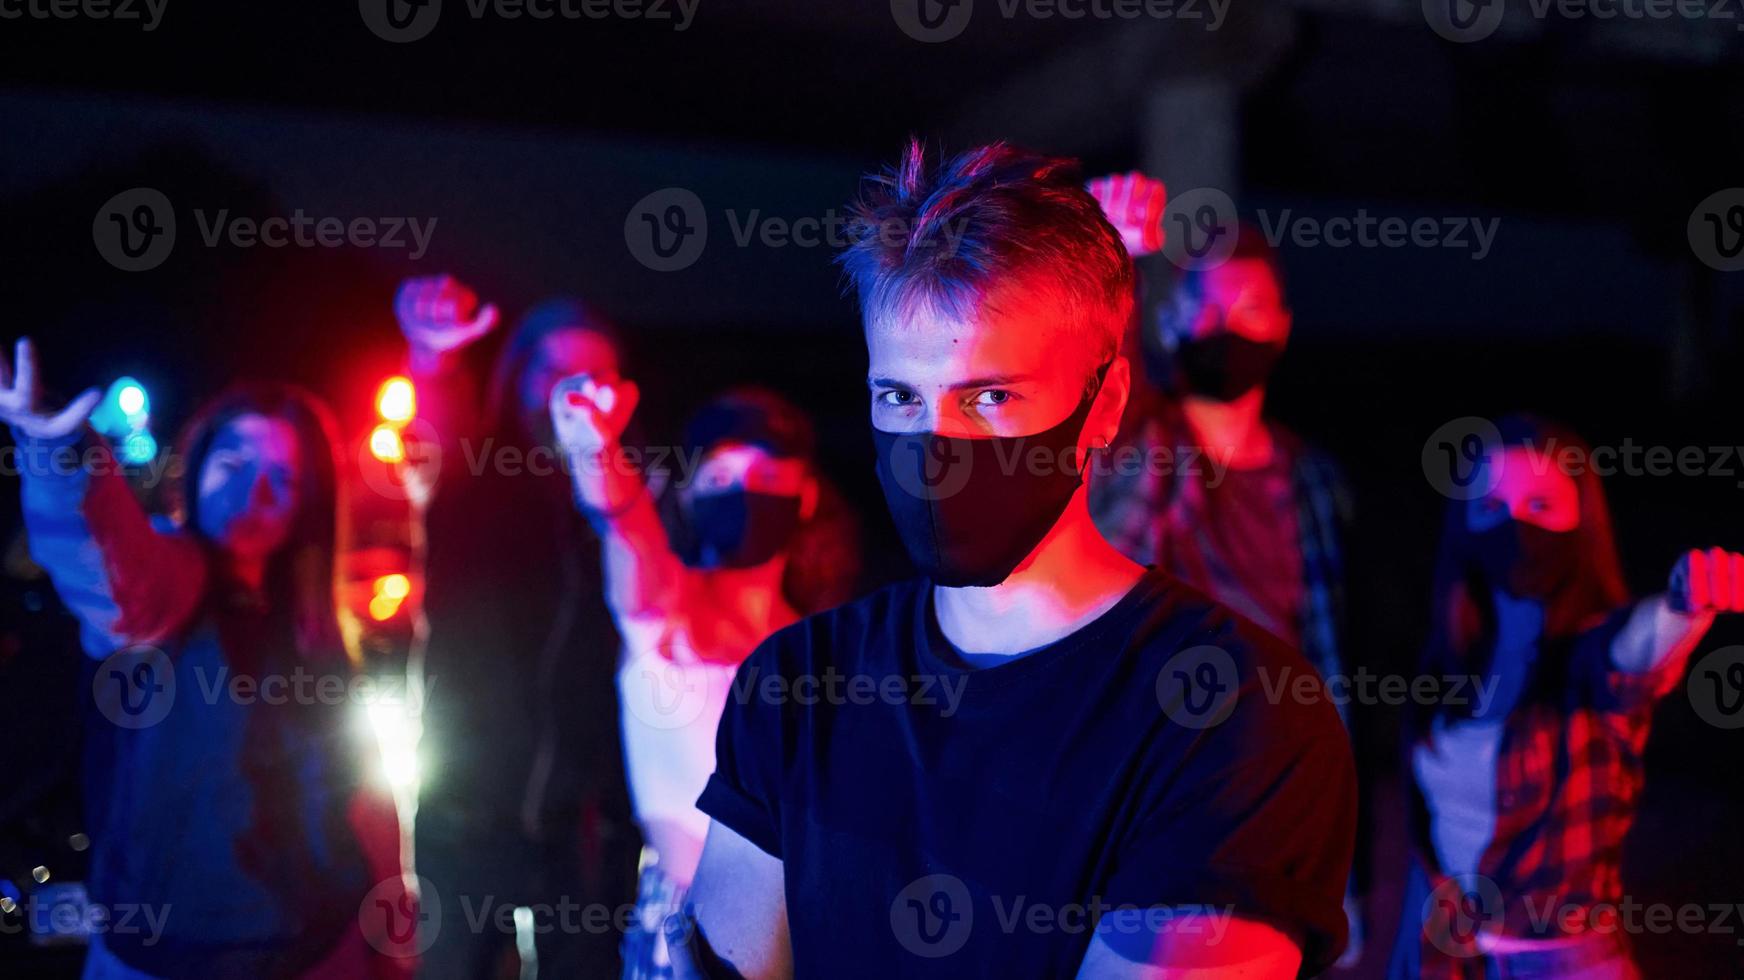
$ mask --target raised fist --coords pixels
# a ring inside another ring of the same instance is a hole
[[[1744,555],[1716,548],[1690,550],[1680,558],[1672,570],[1667,597],[1672,608],[1684,613],[1744,611]]]
[[[414,353],[427,356],[447,353],[461,348],[490,332],[498,322],[498,312],[494,304],[479,305],[475,293],[456,279],[443,275],[408,279],[401,284],[395,299],[395,312],[402,331]]]
[[[1156,252],[1162,247],[1164,238],[1163,223],[1167,201],[1164,183],[1133,170],[1128,173],[1097,178],[1088,183],[1087,189],[1097,201],[1109,221],[1119,232],[1130,255],[1135,258]]]
[[[626,380],[598,381],[586,373],[564,378],[554,387],[550,403],[553,426],[559,443],[568,453],[589,454],[608,449],[616,445],[639,401],[639,388],[634,382]]]
[[[101,400],[102,392],[96,388],[88,389],[56,413],[44,407],[37,375],[35,349],[28,337],[16,342],[16,373],[0,356],[0,421],[16,428],[27,436],[42,439],[55,439],[71,434],[82,425]]]

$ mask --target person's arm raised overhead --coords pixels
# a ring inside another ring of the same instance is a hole
[[[152,526],[106,442],[85,424],[102,395],[97,389],[87,390],[58,412],[43,405],[32,341],[17,341],[15,372],[0,357],[0,420],[11,427],[19,449],[22,507],[33,557],[48,571],[62,599],[81,621],[84,649],[96,659],[131,645],[161,642],[187,621],[204,590],[205,566],[199,547],[184,535],[161,533]]]
[[[599,379],[580,374],[560,381],[553,389],[550,406],[554,430],[568,461],[578,502],[600,532],[609,603],[618,614],[632,616],[658,611],[680,585],[686,569],[673,552],[641,471],[621,445],[621,436],[639,402],[639,387],[632,381],[619,378]]]
[[[480,395],[477,381],[462,363],[463,351],[493,331],[500,319],[495,304],[480,304],[474,291],[449,275],[407,278],[399,287],[394,302],[395,315],[407,344],[407,368],[415,387],[419,416],[435,430],[442,452],[448,456],[461,449],[463,440],[479,435]]]

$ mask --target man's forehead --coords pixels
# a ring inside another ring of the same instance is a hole
[[[894,314],[872,319],[866,328],[871,376],[946,384],[987,376],[1020,375],[1048,376],[1060,370],[1062,330],[1058,324],[1038,316],[1008,315],[983,310],[969,320],[928,313],[913,315]]]

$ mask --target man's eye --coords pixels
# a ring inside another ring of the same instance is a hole
[[[893,406],[906,406],[914,403],[916,399],[914,393],[901,390],[888,390],[878,394],[878,398],[881,403]]]
[[[1012,397],[1012,393],[1006,390],[990,389],[979,392],[976,396],[975,404],[979,406],[996,406],[1006,404]]]

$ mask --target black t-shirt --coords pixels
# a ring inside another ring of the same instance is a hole
[[[1326,967],[1344,944],[1342,898],[1353,849],[1356,786],[1348,742],[1333,707],[1322,697],[1301,695],[1314,668],[1275,638],[1162,573],[1151,572],[1105,614],[1066,638],[997,667],[967,668],[937,627],[929,582],[911,580],[793,625],[771,636],[740,668],[717,734],[717,770],[698,802],[703,811],[784,862],[788,914],[798,977],[1074,977],[1094,935],[1093,918],[1110,908],[1195,906],[1278,925],[1304,941],[1304,975]]]

